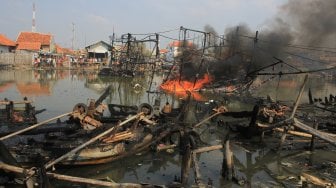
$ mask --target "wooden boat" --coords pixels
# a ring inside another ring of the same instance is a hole
[[[30,139],[25,143],[16,145],[9,148],[15,159],[20,163],[30,163],[39,162],[45,163],[54,158],[56,158],[65,154],[80,146],[89,140],[101,134],[110,129],[115,129],[111,133],[101,138],[96,142],[82,149],[74,154],[69,156],[60,162],[61,165],[88,165],[106,163],[150,149],[150,146],[155,142],[160,140],[170,133],[168,128],[163,128],[164,124],[155,125],[155,122],[148,118],[152,117],[152,109],[150,105],[146,104],[139,105],[140,112],[137,113],[146,114],[123,125],[106,123],[92,130],[87,130],[78,126],[67,132],[53,132],[41,129],[36,131],[43,132],[44,139],[40,140],[36,139]],[[145,109],[146,113],[142,113]]]
[[[77,153],[68,157],[59,164],[63,165],[89,165],[106,163],[141,152],[148,150],[153,143],[162,139],[170,132],[166,130],[162,132],[156,131],[145,130],[144,126],[131,131],[122,131],[115,133],[112,137],[112,134],[102,139],[95,144],[89,146],[81,150]],[[82,134],[76,134],[65,136],[64,135],[51,137],[41,142],[35,141],[31,142],[27,145],[17,145],[9,149],[19,163],[33,163],[39,161],[45,163],[54,158],[62,155],[68,152],[82,144],[89,138],[101,132],[99,131],[89,136],[83,132]],[[133,123],[129,124],[133,126]]]

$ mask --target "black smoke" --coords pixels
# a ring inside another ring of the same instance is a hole
[[[289,0],[288,3],[281,8],[281,11],[278,17],[281,18],[291,26],[292,26],[294,31],[295,43],[312,46],[316,46],[335,47],[336,43],[336,0]]]
[[[286,59],[290,56],[288,52],[297,53],[305,53],[310,54],[310,52],[300,50],[299,48],[293,48],[293,46],[306,46],[311,47],[322,46],[336,48],[336,0],[289,0],[288,3],[280,7],[278,14],[272,19],[267,21],[263,27],[257,32],[251,30],[247,24],[241,24],[232,27],[226,28],[223,35],[224,40],[218,37],[218,33],[212,26],[208,25],[204,26],[204,31],[210,34],[207,45],[211,47],[206,50],[206,57],[203,57],[203,62],[200,67],[202,56],[201,51],[193,50],[193,52],[186,52],[186,54],[195,56],[193,58],[189,58],[187,63],[183,66],[185,78],[192,78],[197,74],[201,75],[207,72],[215,76],[215,80],[241,78],[245,76],[249,73],[276,62],[280,60],[287,61]]]

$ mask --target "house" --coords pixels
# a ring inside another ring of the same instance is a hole
[[[4,35],[0,34],[0,53],[5,53],[10,52],[15,49],[16,45],[17,44],[13,41],[9,39]]]
[[[167,49],[160,49],[160,59],[164,60],[165,62],[167,59],[167,53],[170,51]]]
[[[90,59],[94,62],[101,62],[108,63],[111,57],[111,54],[112,46],[107,43],[103,41],[99,41],[99,42],[93,44],[86,47],[85,48],[88,54],[88,59]]]
[[[20,32],[20,33],[16,41],[17,42],[17,46],[16,50],[20,50],[37,52],[39,51],[44,52],[51,53],[55,52],[55,48],[54,39],[52,35],[50,34],[46,34],[34,32]]]
[[[185,45],[184,43],[183,41],[174,41],[170,43],[169,42],[168,47],[173,55],[173,57],[178,57],[181,53],[182,52],[181,49],[184,48],[191,48],[195,45],[192,42],[188,41],[186,41]]]

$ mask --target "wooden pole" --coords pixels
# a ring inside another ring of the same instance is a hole
[[[115,129],[133,120],[139,118],[142,114],[143,116],[143,112],[139,113],[118,124],[118,125],[111,128],[107,130],[95,137],[86,142],[79,146],[73,149],[67,153],[61,156],[53,161],[51,161],[44,165],[45,168],[47,169],[51,167],[59,162],[72,155],[89,145],[94,142],[106,135],[110,133]]]
[[[51,121],[56,120],[62,117],[72,114],[74,112],[69,112],[58,116],[44,121],[31,126],[24,129],[22,129],[20,130],[5,136],[0,138],[0,141],[7,139],[14,136],[28,131],[38,127]]]
[[[309,103],[309,104],[313,104],[314,103],[311,91],[310,87],[309,89],[308,93]]]
[[[78,183],[82,183],[91,185],[102,186],[118,188],[140,188],[144,187],[144,186],[140,184],[128,183],[119,183],[104,181],[93,179],[78,177],[65,175],[47,172],[47,176],[55,179],[72,182]],[[10,165],[0,162],[0,169],[1,169],[21,174],[24,174],[29,176],[33,176],[35,173],[35,171],[29,169],[25,169],[23,168]]]
[[[287,133],[295,136],[298,136],[310,138],[312,137],[312,135],[307,133],[296,131],[291,130],[287,130]],[[284,128],[282,128],[276,127],[278,128],[273,128],[274,131],[283,132],[281,133],[285,132]],[[270,127],[268,125],[260,124],[262,123],[257,123],[258,127],[266,128]]]
[[[227,173],[227,178],[228,180],[232,180],[233,176],[234,177],[233,160],[233,154],[230,148],[230,142],[228,139],[225,144],[225,153],[226,157]]]
[[[104,186],[108,187],[117,188],[141,188],[146,187],[140,184],[130,183],[120,183],[110,182],[92,179],[87,178],[77,177],[59,174],[47,172],[47,176],[53,178],[60,180],[69,181],[69,182],[82,183],[90,185]]]
[[[209,146],[200,148],[193,150],[193,153],[197,153],[195,154],[200,153],[207,152],[215,150],[218,150],[223,148],[223,145],[215,145],[213,146]]]
[[[304,79],[304,81],[302,85],[298,96],[295,103],[292,113],[290,117],[291,119],[295,117],[294,116],[296,112],[298,106],[300,102],[304,89],[305,86],[308,79],[308,75],[306,75]]]
[[[109,85],[101,96],[97,99],[95,103],[95,107],[97,108],[100,104],[108,95],[109,94],[112,87],[112,85]]]
[[[181,174],[181,182],[184,187],[188,182],[189,173],[191,165],[191,158],[192,152],[190,146],[191,145],[186,145],[188,146],[184,149],[186,150],[183,156],[182,157]]]
[[[199,167],[197,161],[196,157],[196,153],[192,152],[192,157],[193,165],[195,173],[195,181],[197,186],[200,187],[205,187],[202,181],[202,179]]]
[[[278,153],[279,152],[281,151],[286,138],[288,129],[287,127],[284,127],[284,131],[281,137],[278,149]]]
[[[217,112],[204,119],[200,122],[195,125],[194,124],[194,128],[197,128],[198,127],[210,119],[222,113],[223,112]]]
[[[221,106],[216,109],[213,110],[217,112],[204,119],[200,122],[195,125],[194,124],[194,128],[196,128],[203,124],[203,123],[216,116],[220,114],[224,113],[228,111],[224,106]]]
[[[312,151],[314,151],[315,143],[315,137],[313,134],[311,138],[310,149]],[[317,131],[318,127],[318,123],[316,122],[314,122],[314,129],[316,129]]]

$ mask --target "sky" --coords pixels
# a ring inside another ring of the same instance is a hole
[[[73,28],[72,22],[75,27],[75,37],[74,48],[81,48],[102,40],[108,42],[114,30],[117,36],[127,33],[151,33],[176,29],[174,32],[166,33],[167,36],[175,38],[178,36],[178,30],[180,26],[194,29],[203,30],[205,25],[211,25],[219,34],[223,34],[226,28],[245,23],[253,30],[259,30],[281,10],[281,6],[287,3],[289,0],[56,0],[2,0],[0,8],[0,33],[4,34],[11,39],[15,41],[20,31],[31,31],[32,25],[32,10],[33,2],[35,2],[36,12],[36,28],[37,32],[46,33],[51,33],[54,37],[57,44],[68,48],[72,46]]]

